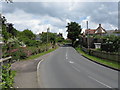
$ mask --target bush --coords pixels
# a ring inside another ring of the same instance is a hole
[[[27,54],[24,49],[20,48],[19,47],[18,51],[14,52],[11,53],[12,57],[12,60],[24,59],[27,58]]]
[[[7,65],[3,65],[2,68],[2,83],[0,83],[2,87],[3,90],[6,89],[13,87],[14,77],[15,75],[15,71],[10,70],[10,66],[12,65],[8,64]]]

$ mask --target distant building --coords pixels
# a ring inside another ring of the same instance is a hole
[[[85,35],[89,34],[90,35],[94,35],[96,30],[97,29],[86,29],[85,31]]]
[[[35,39],[36,41],[40,41],[41,33],[37,34]]]
[[[60,33],[56,36],[60,37],[63,37],[62,33]]]
[[[102,28],[101,24],[98,25],[100,26],[96,29],[95,34],[101,34],[99,35],[107,33],[105,29],[103,28]]]
[[[103,28],[102,27],[100,23],[99,26],[97,29],[86,29],[85,31],[85,35],[89,35],[87,34],[92,35],[102,35],[107,33],[105,29]]]
[[[111,35],[120,36],[120,30],[114,29],[116,30],[105,30],[107,31],[106,35]]]

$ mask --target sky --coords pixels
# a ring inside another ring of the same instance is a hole
[[[48,1],[48,0],[43,2],[43,1],[38,2],[37,0],[33,2],[33,1],[26,2],[23,0],[23,2],[21,2],[22,0],[21,1],[17,0],[18,1],[13,1],[13,3],[7,3],[3,2],[2,5],[2,15],[4,15],[9,23],[13,23],[15,28],[20,31],[22,31],[25,29],[29,29],[34,32],[32,33],[38,34],[42,32],[46,32],[48,27],[50,28],[50,32],[59,33],[59,32],[63,34],[64,38],[67,38],[67,31],[66,33],[67,27],[66,29],[67,23],[74,22],[76,22],[80,24],[83,30],[83,32],[86,28],[86,21],[90,22],[89,23],[89,28],[92,29],[96,29],[98,26],[98,24],[102,24],[102,27],[107,30],[111,30],[118,29],[118,4],[117,0],[116,2],[110,1],[112,2],[104,1],[106,2],[93,1],[91,0],[91,2],[82,2],[69,0],[67,1],[59,1],[57,2],[53,0],[54,1]],[[1,8],[1,4],[0,6]]]

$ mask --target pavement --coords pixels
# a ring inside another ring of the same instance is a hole
[[[98,64],[91,61],[87,59],[80,54],[76,53],[78,52],[73,48],[68,46],[65,47],[61,47],[53,52],[52,53],[52,54],[47,57],[47,58],[42,61],[38,68],[38,73],[40,77],[38,77],[39,81],[40,81],[39,86],[42,88],[108,88],[108,90],[117,90],[112,88],[118,88],[118,71],[116,71]]]
[[[37,70],[37,66],[39,62],[43,59],[47,58],[51,53],[49,53],[33,60],[19,61],[15,62],[14,64],[13,62],[11,69],[17,71],[16,75],[14,79],[14,88],[40,88],[38,83]]]

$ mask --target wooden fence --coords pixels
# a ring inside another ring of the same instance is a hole
[[[120,54],[118,54],[107,52],[100,51],[92,50],[93,49],[88,50],[87,48],[83,47],[82,46],[82,50],[85,52],[90,54],[91,55],[98,57],[102,59],[111,60],[112,61],[119,62],[120,64]]]

